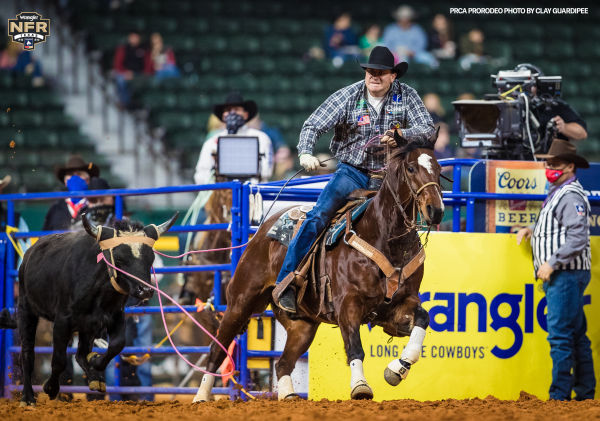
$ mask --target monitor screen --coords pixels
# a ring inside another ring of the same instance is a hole
[[[217,175],[229,178],[247,178],[259,176],[259,145],[258,138],[250,136],[227,135],[218,137],[217,158]]]

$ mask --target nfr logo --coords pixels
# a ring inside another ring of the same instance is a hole
[[[547,327],[545,311],[546,305],[546,297],[542,298],[536,306],[534,302],[534,284],[525,284],[524,294],[514,294],[502,293],[495,296],[489,304],[489,313],[487,299],[481,293],[465,293],[437,292],[433,294],[426,292],[420,294],[422,303],[443,301],[444,305],[437,304],[430,307],[429,311],[430,319],[430,328],[437,332],[447,331],[452,332],[467,332],[467,307],[471,305],[477,307],[477,332],[487,332],[488,322],[488,314],[491,321],[488,325],[495,331],[504,328],[510,329],[515,337],[512,345],[505,350],[495,345],[490,352],[495,356],[504,359],[514,357],[522,347],[524,333],[534,333],[534,318],[543,330],[547,332]],[[500,314],[500,308],[505,303],[510,309],[509,314],[504,316]],[[524,316],[523,327],[519,324],[518,319],[524,306]],[[591,295],[584,295],[585,304],[591,304]],[[444,317],[436,317],[441,314]]]
[[[16,19],[8,19],[8,34],[14,42],[22,43],[25,50],[32,50],[35,48],[35,44],[46,41],[46,37],[50,35],[50,19],[42,19],[42,16],[36,12],[22,12],[16,16]]]

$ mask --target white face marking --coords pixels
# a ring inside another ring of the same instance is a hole
[[[141,257],[141,251],[143,244],[144,243],[132,243],[130,244],[126,244],[131,250],[132,254],[136,259]],[[146,235],[142,232],[132,232],[120,231],[121,236],[143,236]]]
[[[431,162],[432,156],[425,153],[422,153],[418,158],[417,162],[429,172],[429,174],[433,174],[432,164]]]

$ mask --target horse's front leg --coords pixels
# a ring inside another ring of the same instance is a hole
[[[384,378],[390,385],[395,386],[407,377],[410,369],[413,364],[417,362],[422,351],[422,346],[425,335],[425,331],[429,323],[429,317],[428,312],[419,305],[415,310],[414,321],[414,325],[410,335],[409,341],[402,353],[400,358],[390,362],[384,371]]]
[[[373,399],[373,392],[368,384],[363,371],[363,361],[365,356],[360,337],[360,327],[364,312],[364,307],[363,300],[358,297],[348,295],[344,298],[340,309],[339,324],[344,343],[347,356],[347,361],[351,370],[351,381],[350,383],[352,399]]]

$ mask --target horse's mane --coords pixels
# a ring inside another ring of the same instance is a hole
[[[133,220],[118,220],[114,222],[114,228],[118,231],[131,231],[129,232],[142,231],[144,227],[144,226],[141,222]]]

